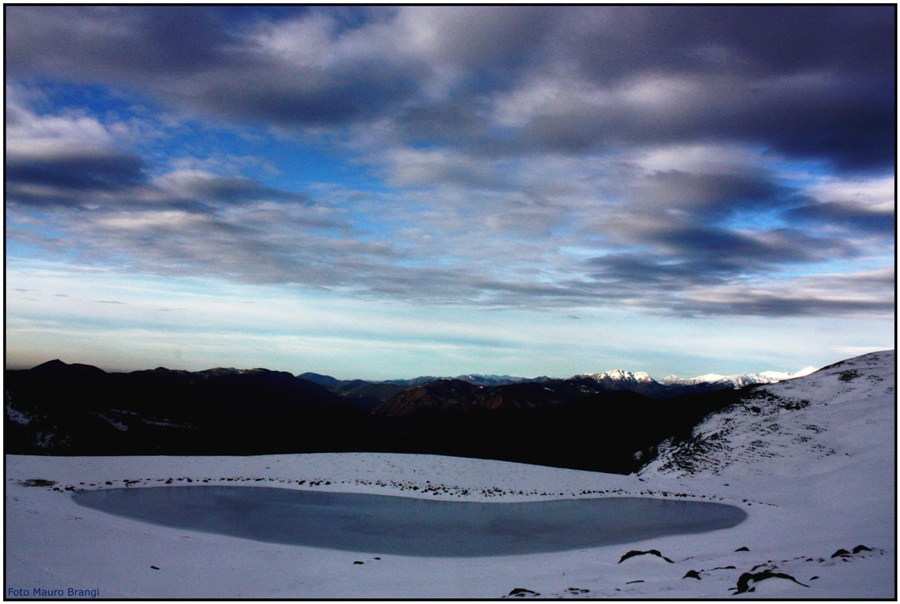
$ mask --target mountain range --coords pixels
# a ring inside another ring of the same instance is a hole
[[[646,374],[617,371],[562,379],[475,375],[378,382],[338,379],[309,372],[295,376],[287,372],[255,369],[218,368],[195,372],[162,368],[126,373],[108,373],[96,367],[53,360],[28,370],[7,370],[5,383],[6,449],[7,453],[81,455],[164,454],[247,454],[352,451],[418,452],[499,459],[616,472],[632,472],[654,456],[657,445],[689,437],[692,428],[710,412],[735,403],[742,391],[734,388],[736,381],[657,382]]]
[[[320,385],[332,392],[347,396],[366,397],[373,396],[384,401],[406,388],[423,386],[432,382],[456,380],[483,387],[494,387],[525,383],[574,382],[585,384],[596,382],[597,386],[591,384],[592,389],[629,390],[652,396],[665,396],[685,393],[683,386],[708,390],[723,388],[740,388],[755,384],[769,384],[804,376],[816,371],[816,367],[808,367],[794,373],[770,371],[758,373],[729,375],[709,374],[688,378],[669,375],[658,382],[645,372],[634,372],[618,369],[596,373],[575,375],[565,380],[543,376],[531,378],[503,375],[468,374],[454,376],[422,376],[414,378],[373,381],[359,380],[340,380],[331,376],[308,372],[296,376]]]

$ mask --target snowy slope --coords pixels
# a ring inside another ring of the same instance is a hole
[[[807,377],[757,388],[743,399],[743,404],[727,412],[715,414],[695,429],[692,441],[662,452],[656,460],[643,469],[642,475],[744,476],[748,474],[783,475],[793,476],[813,469],[824,470],[834,464],[858,463],[893,455],[894,351],[886,351],[862,356],[827,367]]]
[[[6,457],[6,576],[8,589],[100,589],[99,597],[396,598],[501,598],[520,587],[545,597],[632,598],[731,598],[743,573],[770,571],[792,576],[803,585],[784,578],[769,578],[737,597],[790,598],[895,597],[894,486],[894,353],[866,355],[797,380],[757,389],[758,394],[741,406],[710,417],[698,429],[691,444],[668,449],[638,476],[622,476],[491,461],[430,456],[357,453],[244,457]],[[167,485],[194,483],[360,492],[455,500],[510,501],[624,495],[677,498],[732,503],[749,513],[746,521],[730,529],[558,553],[467,559],[374,555],[300,546],[287,546],[141,523],[76,505],[66,490]],[[672,562],[650,555],[619,559],[629,550],[658,550]],[[56,482],[53,486],[28,486],[33,478]],[[860,544],[868,549],[831,558],[839,548],[851,552]]]

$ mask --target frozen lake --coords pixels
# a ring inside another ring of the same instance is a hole
[[[714,503],[625,497],[556,500],[515,503],[455,502],[393,496],[248,487],[215,486],[108,489],[75,493],[72,498],[80,505],[124,517],[170,527],[202,531],[268,542],[374,553],[440,557],[513,555],[569,550],[636,541],[664,535],[705,532],[734,526],[746,518],[745,512],[734,506]]]

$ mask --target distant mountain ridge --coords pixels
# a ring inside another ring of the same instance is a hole
[[[405,379],[369,380],[352,379],[348,380],[340,380],[329,375],[308,372],[297,375],[298,378],[309,380],[329,388],[343,389],[342,384],[357,384],[361,383],[390,385],[397,386],[419,386],[433,381],[454,379],[464,381],[474,385],[485,386],[496,386],[524,382],[538,382],[550,379],[546,377],[530,378],[506,375],[467,374],[455,376],[421,376]]]
[[[747,393],[734,387],[734,382],[659,383],[645,373],[616,370],[561,379],[468,375],[445,379],[427,377],[380,382],[344,380],[312,373],[299,374],[263,369],[214,368],[196,372],[163,368],[111,374],[93,366],[53,360],[29,370],[6,370],[5,393],[5,443],[7,453],[66,455],[239,455],[297,452],[370,451],[410,452],[479,457],[614,472],[633,472],[654,457],[661,442],[679,443],[708,413],[732,405]]]
[[[497,459],[614,472],[632,472],[653,455],[656,446],[664,440],[676,442],[710,411],[733,402],[735,391],[720,390],[706,394],[698,387],[670,387],[665,398],[609,389],[595,380],[579,378],[482,385],[459,379],[426,381],[420,386],[329,379],[325,376],[305,375],[320,383],[284,372],[256,369],[215,368],[194,372],[161,367],[127,373],[107,372],[95,367],[55,360],[28,370],[7,370],[5,376],[5,452],[10,453],[52,455],[250,455],[274,453],[365,451],[428,453]],[[694,393],[680,400],[675,392]]]
[[[308,372],[296,376],[321,385],[330,391],[345,395],[358,395],[365,392],[361,387],[368,386],[368,392],[380,392],[383,401],[406,387],[417,387],[439,381],[456,380],[483,387],[496,387],[524,383],[545,383],[566,381],[583,382],[588,379],[610,390],[629,390],[652,396],[684,393],[679,387],[721,388],[739,388],[756,384],[770,384],[807,375],[815,371],[816,367],[808,367],[795,373],[768,371],[759,373],[727,375],[710,374],[689,378],[670,375],[658,381],[645,372],[639,371],[635,372],[617,369],[594,373],[579,374],[565,379],[542,376],[531,378],[505,375],[466,374],[454,376],[422,376],[406,379],[376,380],[340,380],[331,376]],[[381,387],[376,391],[375,386]]]
[[[793,373],[767,371],[758,373],[730,375],[707,374],[691,378],[682,378],[673,375],[667,376],[662,380],[662,384],[673,385],[718,384],[724,384],[736,388],[741,388],[749,385],[760,384],[772,384],[809,375],[815,372],[818,368],[810,366]]]

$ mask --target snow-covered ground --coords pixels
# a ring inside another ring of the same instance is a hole
[[[768,570],[795,578],[769,578],[737,597],[790,598],[895,598],[894,352],[865,355],[802,378],[762,388],[743,408],[709,418],[689,444],[671,448],[637,476],[622,476],[491,461],[420,455],[354,453],[241,457],[58,457],[6,456],[6,597],[46,595],[34,589],[62,590],[63,595],[110,598],[501,598],[522,587],[521,596],[612,598],[731,598],[742,574]],[[736,504],[749,513],[746,521],[732,528],[701,534],[661,537],[641,542],[546,554],[469,558],[407,557],[274,544],[147,524],[78,506],[69,495],[76,489],[179,485],[198,483],[360,492],[451,500],[508,501],[618,495],[687,498]],[[644,554],[618,562],[627,551],[655,549],[667,558]],[[849,555],[831,557],[842,548]]]

